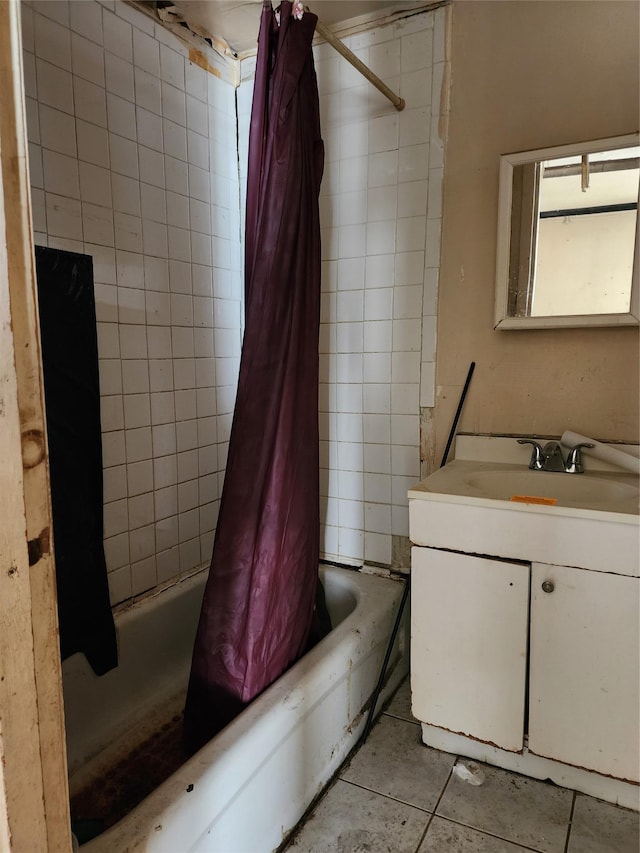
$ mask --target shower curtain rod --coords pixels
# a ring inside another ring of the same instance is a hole
[[[316,32],[331,45],[390,101],[398,111],[402,111],[405,107],[405,103],[404,99],[397,95],[370,69],[339,39],[319,19],[316,24]]]

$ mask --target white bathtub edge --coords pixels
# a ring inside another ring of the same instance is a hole
[[[271,762],[279,762],[275,751],[293,730],[300,741],[301,724],[308,730],[325,726],[327,713],[323,710],[316,720],[313,711],[339,701],[341,712],[328,714],[332,728],[329,747],[330,754],[316,780],[294,785],[299,790],[283,793],[283,803],[277,814],[285,819],[282,826],[269,841],[261,834],[261,842],[271,845],[260,850],[274,850],[282,840],[282,834],[293,828],[315,794],[326,784],[356,743],[364,724],[362,709],[374,688],[403,586],[392,581],[327,566],[326,571],[342,573],[337,580],[352,585],[358,601],[355,611],[224,730],[155,791],[124,820],[82,848],[87,853],[174,853],[178,849],[186,851],[206,850],[230,852],[231,848],[207,845],[207,833],[227,831],[214,826],[233,806],[238,797],[252,785],[259,769]],[[405,656],[386,687],[386,696],[390,695],[408,669],[408,641]],[[342,667],[337,668],[331,654],[342,659]],[[263,799],[267,800],[273,792],[267,790]],[[270,788],[283,787],[278,782]],[[304,801],[292,802],[301,796]]]

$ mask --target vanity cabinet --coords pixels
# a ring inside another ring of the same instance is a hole
[[[638,781],[639,638],[640,578],[562,566],[503,560],[427,547],[412,548],[412,676],[413,714],[424,723],[511,752],[524,752],[527,734],[529,753],[624,780]]]
[[[483,558],[429,548],[412,549],[412,601],[421,603],[413,608],[412,637],[412,688],[413,714],[420,720],[456,733],[467,735],[512,751],[518,751],[523,747],[529,586],[529,565]]]
[[[639,640],[640,578],[584,570],[577,568],[533,563],[531,578],[531,603],[528,748],[534,753],[621,779],[638,781],[640,748],[638,719],[640,706],[639,678],[640,668]]]

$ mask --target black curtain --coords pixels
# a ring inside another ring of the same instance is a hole
[[[83,652],[96,674],[100,675],[117,665],[116,635],[110,603],[103,543],[103,485],[97,338],[93,281],[92,257],[36,246],[36,265],[51,487],[54,543],[61,653],[63,659],[77,652]]]

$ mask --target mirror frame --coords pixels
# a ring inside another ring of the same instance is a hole
[[[613,149],[636,146],[640,145],[640,133],[635,133],[622,136],[510,154],[500,156],[496,272],[494,330],[566,328],[575,327],[596,327],[635,326],[640,323],[640,290],[639,277],[640,255],[640,212],[637,218],[634,260],[631,289],[630,309],[629,313],[514,317],[508,315],[509,275],[511,233],[512,185],[514,167],[537,161]]]

